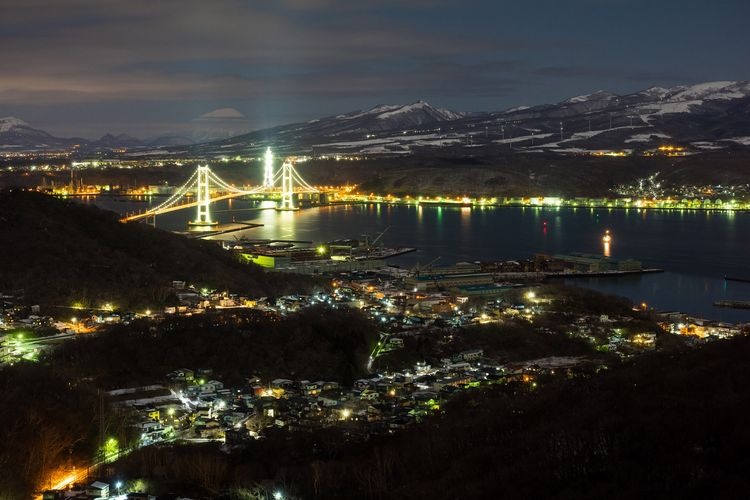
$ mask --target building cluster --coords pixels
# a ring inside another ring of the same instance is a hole
[[[528,384],[529,389],[535,388],[540,377],[558,374],[574,375],[581,368],[595,366],[590,360],[578,357],[553,357],[514,363],[499,364],[485,357],[482,349],[470,349],[443,360],[437,368],[419,362],[411,369],[388,373],[375,373],[345,388],[333,381],[295,380],[280,378],[264,381],[252,375],[240,386],[228,386],[214,377],[211,370],[180,369],[167,374],[165,384],[115,390],[108,393],[111,403],[124,409],[123,414],[129,415],[133,438],[130,449],[171,441],[221,441],[232,447],[261,437],[268,428],[286,429],[291,432],[314,432],[333,427],[339,428],[351,439],[360,440],[376,434],[388,434],[404,428],[435,412],[458,391],[483,385],[515,383]]]
[[[738,335],[750,333],[750,324],[736,324],[709,320],[698,318],[679,312],[662,312],[657,315],[659,323],[663,330],[672,334],[684,336],[696,343],[707,342],[705,341],[727,339]]]
[[[694,185],[668,185],[660,179],[660,174],[658,172],[647,177],[638,179],[631,183],[616,186],[613,191],[620,196],[631,197],[648,201],[648,206],[653,207],[699,209],[749,209],[746,201],[750,196],[750,184],[716,184]]]
[[[12,363],[23,360],[36,360],[40,354],[60,342],[77,335],[93,333],[108,325],[144,318],[159,321],[169,316],[201,314],[208,310],[244,308],[264,311],[270,314],[286,315],[311,306],[349,307],[360,309],[380,326],[382,339],[378,352],[400,348],[406,338],[439,328],[451,329],[469,325],[503,321],[520,317],[533,322],[534,317],[545,312],[542,298],[529,299],[523,295],[544,278],[590,273],[639,272],[640,262],[582,254],[556,255],[536,254],[533,259],[474,263],[459,263],[453,266],[427,267],[409,273],[393,268],[330,272],[331,290],[308,295],[294,294],[270,300],[193,287],[181,281],[173,281],[173,290],[180,303],[160,310],[121,313],[114,304],[102,304],[94,309],[86,309],[80,304],[71,305],[70,319],[44,315],[38,306],[28,306],[12,295],[5,294],[0,297],[0,363]],[[742,332],[746,325],[732,325],[694,318],[678,313],[663,313],[658,319],[664,331],[700,339],[727,338]],[[586,337],[603,350],[629,352],[616,346],[650,347],[655,342],[645,333],[633,343],[629,329],[624,337],[615,330],[604,336],[599,327],[603,323],[628,323],[629,317],[613,318],[611,322],[579,314],[577,328],[570,332],[572,336]]]

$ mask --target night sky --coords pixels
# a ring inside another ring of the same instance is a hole
[[[476,0],[254,0],[105,1],[99,0],[1,0],[0,11],[0,116],[16,116],[56,135],[94,137],[110,132],[146,137],[179,130],[196,117],[218,108],[232,107],[244,114],[254,129],[371,107],[380,103],[403,103],[424,99],[434,105],[464,111],[492,110],[550,102],[603,89],[624,94],[654,85],[667,86],[717,80],[750,80],[750,2],[746,0],[703,1],[641,0]]]

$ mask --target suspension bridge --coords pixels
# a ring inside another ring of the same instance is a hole
[[[300,193],[321,193],[318,189],[306,182],[296,170],[292,159],[286,159],[279,170],[274,171],[272,154],[270,148],[265,153],[264,177],[262,185],[247,190],[231,185],[222,179],[207,166],[199,166],[189,179],[161,204],[139,213],[126,215],[120,221],[125,222],[153,219],[158,215],[189,208],[197,207],[196,218],[188,223],[192,230],[205,230],[217,226],[218,222],[211,217],[210,205],[215,202],[238,197],[264,194],[270,197],[280,196],[276,209],[285,211],[298,209],[295,203],[296,195]]]

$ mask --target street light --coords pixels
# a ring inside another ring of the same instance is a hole
[[[279,491],[278,490],[273,492],[273,496],[274,500],[283,500],[284,497],[283,494]]]

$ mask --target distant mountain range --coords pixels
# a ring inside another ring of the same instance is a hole
[[[602,150],[648,150],[665,143],[682,145],[693,153],[750,146],[750,81],[736,82],[714,82],[668,88],[654,87],[632,94],[620,95],[602,91],[570,98],[556,104],[517,107],[501,111],[465,113],[434,107],[423,101],[402,105],[380,105],[365,111],[358,111],[236,135],[232,133],[248,126],[244,116],[232,108],[209,113],[193,121],[206,128],[206,133],[192,136],[169,135],[145,142],[126,135],[106,135],[96,141],[56,138],[15,118],[0,119],[0,150],[49,149],[71,148],[75,144],[84,149],[101,150],[124,148],[139,155],[163,153],[214,156],[257,154],[268,145],[284,154],[331,154],[403,155],[416,154],[489,155],[510,152],[538,152],[571,153]],[[234,135],[221,140],[209,140]]]
[[[111,150],[118,149],[147,148],[193,144],[191,138],[179,136],[165,136],[150,140],[141,140],[125,134],[116,135],[106,134],[99,139],[93,141],[82,138],[61,138],[53,136],[47,132],[33,127],[24,121],[14,117],[0,118],[0,151],[52,151],[77,149],[88,150]]]

